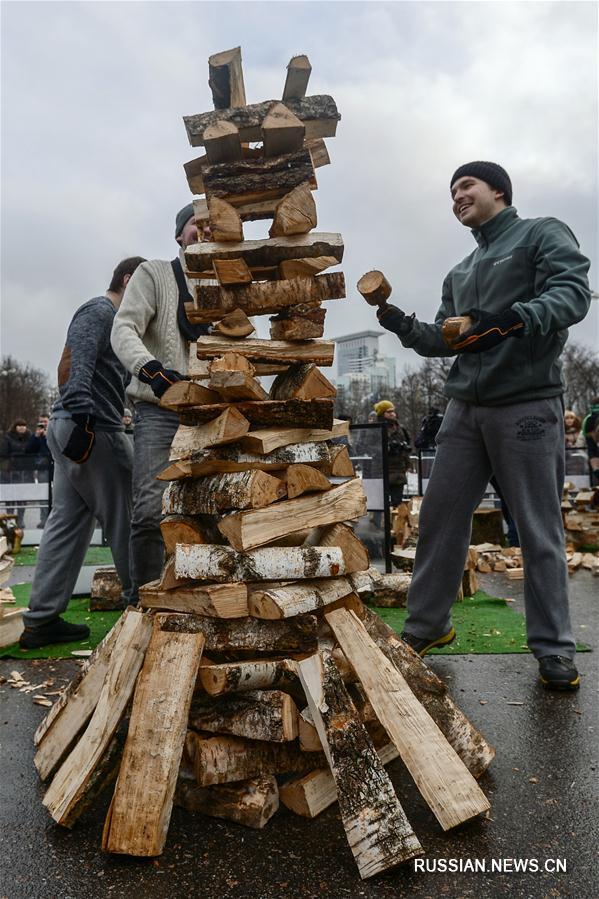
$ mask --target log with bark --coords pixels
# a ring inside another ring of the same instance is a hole
[[[335,780],[342,822],[361,877],[365,879],[422,854],[422,848],[396,796],[391,782],[359,717],[330,655],[317,654],[298,662],[298,670],[306,695],[311,713]]]
[[[334,577],[344,574],[345,568],[342,551],[335,547],[265,547],[240,554],[231,547],[210,544],[192,545],[179,544],[176,549],[175,560],[175,571],[179,577],[220,582],[244,582],[290,580],[309,578]]]
[[[169,387],[162,396],[159,405],[163,408],[172,409],[176,409],[205,404],[219,402],[219,395],[215,392],[201,385],[196,384],[192,381],[183,380],[176,382]]]
[[[370,562],[368,550],[364,544],[356,535],[351,527],[342,523],[336,523],[320,528],[313,528],[309,536],[304,542],[304,546],[312,545],[333,546],[339,546],[342,551],[345,564],[346,572],[350,574],[368,570]]]
[[[92,580],[90,592],[90,611],[123,610],[123,593],[122,584],[115,567],[100,567],[95,570]]]
[[[330,447],[330,465],[322,467],[323,473],[330,477],[355,477],[355,470],[349,454],[348,446],[342,445],[334,445]]]
[[[322,442],[345,436],[349,433],[349,425],[347,421],[334,420],[331,430],[325,430],[301,428],[276,428],[251,431],[240,440],[240,447],[245,451],[262,454],[268,454],[277,449],[296,443]]]
[[[279,583],[248,585],[248,606],[250,615],[258,618],[274,620],[312,612],[326,607],[352,593],[352,586],[346,577],[336,577],[313,580],[307,580],[300,583]]]
[[[221,533],[238,552],[248,550],[307,527],[314,527],[357,519],[366,512],[366,499],[363,488],[359,479],[352,479],[324,493],[300,497],[294,500],[281,501],[277,506],[275,515],[269,510],[251,510],[233,513],[223,518],[217,525]]]
[[[235,509],[252,509],[263,508],[286,495],[286,485],[278,478],[263,471],[254,470],[250,471],[227,473],[172,482],[167,486],[163,498],[163,514],[198,515],[214,515],[226,510]]]
[[[186,739],[186,750],[193,766],[196,782],[201,786],[206,786],[243,780],[260,775],[293,772],[307,772],[326,763],[323,753],[303,753],[296,741],[285,743],[251,740],[239,737],[202,735],[190,730]]]
[[[277,376],[270,389],[270,398],[280,400],[294,398],[308,400],[316,398],[336,397],[336,388],[314,364],[308,362],[307,364],[291,366],[288,371]]]
[[[172,411],[179,411],[182,425],[193,426],[201,426],[218,418],[228,409],[233,408],[251,424],[252,428],[268,427],[278,425],[282,428],[296,426],[302,428],[312,428],[327,429],[333,425],[333,401],[329,398],[307,401],[295,399],[288,400],[242,401],[236,402],[234,408],[222,403]]]
[[[250,284],[229,288],[208,285],[196,287],[197,305],[186,303],[186,311],[189,321],[193,323],[208,323],[216,320],[234,309],[241,309],[249,316],[277,313],[284,309],[296,307],[300,304],[309,307],[317,307],[321,302],[345,298],[345,281],[342,271],[328,274],[299,277],[271,282],[254,281]]]
[[[322,337],[324,333],[324,322],[326,310],[309,310],[300,315],[288,315],[286,312],[270,319],[270,334],[272,339],[299,341]]]
[[[239,308],[236,308],[225,315],[221,320],[217,321],[213,328],[214,332],[226,337],[235,338],[244,338],[255,332],[254,326],[249,319],[245,311]]]
[[[175,804],[192,813],[199,813],[210,817],[221,818],[255,829],[262,829],[279,809],[279,791],[275,775],[260,775],[241,782],[204,787],[198,785],[193,774],[185,774],[182,769],[177,784],[174,800]]]
[[[221,164],[232,163],[241,160],[242,156],[241,143],[238,130],[232,122],[221,121],[209,126],[204,133],[204,143],[208,159],[209,167]]]
[[[207,127],[221,120],[230,121],[237,127],[243,142],[253,142],[262,140],[262,124],[276,100],[268,100],[261,103],[234,108],[220,109],[210,112],[183,117],[189,141],[191,146],[202,146],[204,142],[204,133]],[[305,127],[305,139],[335,137],[337,123],[340,118],[335,102],[330,96],[316,95],[311,97],[287,98],[285,104],[288,109],[302,121]]]
[[[229,260],[242,256],[248,267],[276,265],[288,259],[300,259],[307,257],[333,256],[339,262],[343,261],[343,243],[340,233],[312,232],[307,234],[268,239],[245,241],[239,244],[223,242],[207,242],[191,244],[185,250],[185,261],[190,271],[203,272],[210,268],[215,260]]]
[[[287,74],[282,96],[283,102],[287,102],[288,100],[300,98],[305,96],[307,87],[311,72],[311,66],[308,57],[304,55],[293,56],[287,67]]]
[[[197,477],[232,471],[244,471],[258,469],[265,471],[276,471],[284,469],[289,465],[298,463],[315,466],[330,473],[332,467],[330,449],[324,441],[320,443],[302,443],[280,448],[272,453],[265,455],[243,452],[234,446],[227,452],[223,451],[197,454],[188,460],[172,463],[157,476],[160,480],[178,480],[191,477]],[[181,540],[180,542],[203,542]]]
[[[250,400],[264,400],[269,399],[269,395],[259,382],[247,372],[232,371],[211,372],[211,377],[209,382],[210,388],[218,394],[221,401]]]
[[[250,431],[249,421],[232,406],[227,406],[218,417],[201,426],[187,427],[183,425],[179,427],[174,437],[169,456],[170,460],[185,459],[202,450],[208,448],[236,442]]]
[[[273,621],[264,621],[252,618],[232,619],[228,620],[172,613],[163,617],[167,620],[164,625],[165,630],[174,630],[192,628],[204,635],[206,651],[230,652],[247,651],[254,653],[295,653],[312,652],[316,650],[318,625],[316,617],[312,615],[301,615],[291,620]]]
[[[283,198],[287,194],[302,183],[307,183],[311,189],[316,189],[316,184],[312,159],[309,150],[303,148],[294,152],[272,158],[262,158],[254,160],[242,160],[215,165],[210,165],[203,169],[203,178],[208,205],[213,198],[223,199],[235,207],[251,203]]]
[[[188,515],[178,514],[168,514],[160,521],[160,528],[167,556],[173,555],[175,551],[175,547],[177,543],[184,543],[189,544],[210,542],[206,527],[201,526],[197,519]]]
[[[208,360],[228,352],[240,354],[256,363],[268,363],[262,370],[259,364],[255,365],[256,375],[277,374],[281,371],[271,364],[282,364],[287,367],[292,364],[309,363],[330,367],[333,363],[335,343],[328,341],[319,340],[300,343],[255,339],[234,340],[212,335],[202,337],[194,346],[199,360]]]
[[[230,696],[214,698],[196,697],[190,708],[189,725],[192,730],[244,737],[248,739],[275,742],[288,742],[298,737],[298,718],[297,707],[289,694],[279,690],[253,690]]]
[[[243,660],[214,664],[202,665],[199,672],[199,678],[202,688],[210,695],[215,696],[269,688],[282,690],[296,696],[303,695],[297,674],[295,660],[283,658],[277,659],[266,658]]]
[[[210,55],[208,60],[209,70],[209,84],[212,94],[213,102],[215,109],[226,109],[246,106],[246,100],[240,47]]]

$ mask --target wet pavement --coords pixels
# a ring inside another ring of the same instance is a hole
[[[414,862],[364,883],[360,880],[335,806],[311,822],[281,809],[261,832],[174,809],[164,855],[154,861],[104,855],[99,848],[108,798],[102,800],[70,831],[54,825],[41,804],[43,792],[33,765],[32,734],[46,710],[32,703],[31,695],[0,685],[1,778],[0,783],[0,899],[95,899],[101,897],[130,897],[134,890],[145,899],[201,896],[205,899],[277,899],[285,897],[432,897],[491,899],[502,895],[527,899],[592,899],[599,895],[597,789],[599,746],[597,687],[599,680],[598,651],[577,655],[583,685],[577,694],[550,694],[537,685],[535,660],[529,655],[475,656],[440,656],[431,658],[431,667],[447,681],[457,702],[497,749],[497,756],[480,783],[491,802],[491,815],[444,834],[397,760],[389,767],[399,798],[425,850],[424,871],[414,871]],[[572,614],[577,638],[598,647],[599,580],[580,570],[571,578]],[[76,661],[26,661],[0,660],[0,676],[17,670],[34,684],[52,676],[62,684],[78,669]],[[510,596],[520,607],[522,584],[494,574],[481,579],[481,586],[494,595]],[[492,863],[508,868],[502,873],[489,871]]]

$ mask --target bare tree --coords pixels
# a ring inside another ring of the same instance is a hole
[[[3,357],[0,366],[0,432],[4,433],[8,431],[15,419],[22,418],[27,422],[30,427],[34,426],[39,415],[49,411],[50,406],[56,391],[52,389],[48,378],[45,372],[26,363],[22,363],[13,357],[9,355]]]
[[[599,395],[599,355],[587,347],[575,342],[569,342],[566,346],[562,355],[566,388],[564,398],[565,406],[583,417],[591,403],[591,399]]]

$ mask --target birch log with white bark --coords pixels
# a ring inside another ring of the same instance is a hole
[[[243,553],[235,551],[232,547],[211,544],[195,545],[180,544],[176,547],[175,560],[175,570],[177,577],[222,582],[242,582],[296,580],[308,578],[318,578],[335,577],[344,573],[344,563],[342,551],[335,547],[266,547]]]

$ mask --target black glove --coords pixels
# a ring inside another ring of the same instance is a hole
[[[84,463],[89,458],[95,441],[95,416],[89,414],[75,413],[70,416],[75,423],[75,425],[68,441],[62,452],[69,459],[78,464]]]
[[[376,313],[380,324],[385,328],[401,337],[406,336],[411,330],[414,322],[415,314],[408,316],[401,310],[394,306],[385,303],[379,306]]]
[[[152,360],[141,367],[138,377],[140,381],[149,385],[157,398],[161,398],[167,389],[178,381],[189,379],[175,370],[165,369],[161,363],[156,360]]]
[[[510,308],[499,313],[487,315],[478,310],[470,310],[465,314],[471,317],[474,322],[473,326],[461,334],[457,340],[451,344],[451,348],[460,353],[474,353],[483,352],[495,347],[509,337],[522,337],[524,333],[524,323],[520,316]]]

